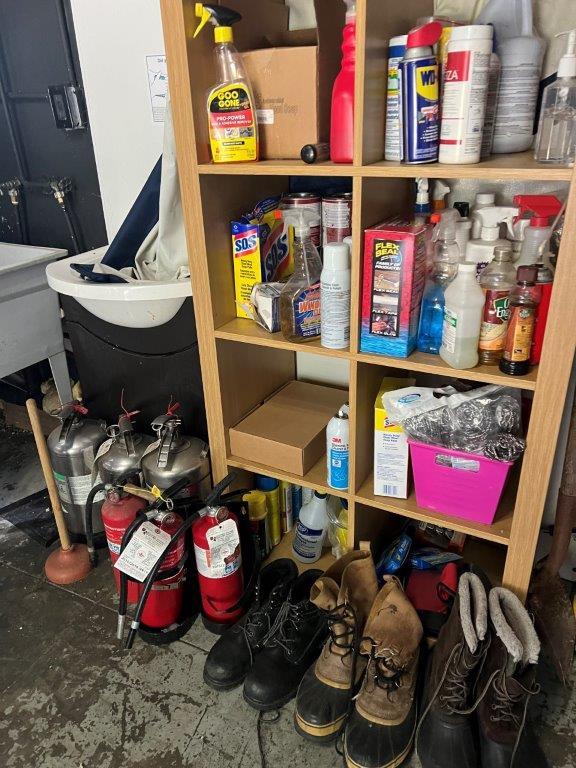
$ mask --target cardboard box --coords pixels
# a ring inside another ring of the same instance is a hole
[[[302,476],[312,468],[326,452],[326,427],[329,421],[348,398],[348,391],[299,381],[292,381],[287,384],[235,426],[229,429],[230,448],[233,455],[249,461],[268,465],[273,468]]]
[[[374,440],[374,495],[389,496],[397,498],[408,498],[409,448],[406,435],[401,426],[390,422],[387,417],[387,413],[382,400],[383,393],[414,385],[416,380],[412,378],[401,378],[385,377],[375,400]]]
[[[267,35],[269,46],[243,52],[243,60],[254,91],[258,117],[260,144],[260,159],[300,159],[300,149],[306,144],[329,140],[331,96],[333,83],[339,69],[341,58],[340,46],[345,14],[345,4],[331,0],[314,0],[318,29],[289,31],[287,14],[284,30],[276,34]]]
[[[384,222],[365,231],[364,246],[363,287],[360,350],[364,352],[380,354],[396,357],[407,357],[416,347],[421,304],[426,277],[426,228],[422,226],[406,226]]]

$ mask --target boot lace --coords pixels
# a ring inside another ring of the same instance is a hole
[[[493,684],[493,690],[494,696],[490,706],[491,711],[490,720],[493,722],[502,722],[511,723],[517,728],[523,728],[527,708],[530,697],[538,694],[540,689],[539,685],[535,684],[533,688],[529,689],[521,685],[519,693],[513,694],[507,690],[506,683],[504,676],[494,677]],[[524,700],[521,716],[517,711],[518,707]]]
[[[376,642],[370,637],[366,637],[362,640],[370,642],[370,647],[368,669],[371,676],[373,684],[386,692],[388,700],[391,700],[392,695],[402,687],[407,670],[407,665],[398,664],[393,657],[398,656],[399,652],[396,648],[380,648]]]
[[[306,601],[294,604],[287,601],[283,605],[278,614],[275,621],[270,630],[262,642],[276,645],[282,648],[288,656],[293,656],[296,644],[301,642],[301,632],[308,624],[310,619],[316,618],[318,608]]]
[[[352,606],[345,602],[333,609],[327,616],[328,629],[330,634],[329,643],[329,651],[332,652],[333,648],[346,651],[342,655],[343,659],[354,652],[356,647],[355,638],[357,620],[356,619],[356,612]]]
[[[521,736],[525,725],[530,697],[539,694],[540,686],[536,683],[529,689],[520,684],[520,691],[516,694],[510,693],[507,689],[504,675],[493,677],[492,687],[494,694],[494,698],[490,706],[491,711],[490,720],[494,722],[511,723],[516,730],[516,738],[510,761],[511,768],[514,764]],[[521,717],[515,710],[524,699]]]
[[[467,663],[464,652],[464,645],[459,645],[453,654],[447,668],[446,676],[444,679],[443,691],[439,696],[439,701],[442,707],[446,709],[450,714],[466,712],[466,706],[468,702],[470,693],[470,684],[472,673],[476,665],[476,660],[471,664]]]
[[[255,590],[255,597],[254,602],[255,606],[248,616],[245,624],[242,628],[244,635],[249,646],[256,645],[267,635],[271,628],[272,624],[272,617],[278,609],[281,602],[281,597],[279,593],[272,591],[267,602],[261,605],[260,588],[258,584]]]

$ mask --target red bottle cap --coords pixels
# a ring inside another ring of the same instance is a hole
[[[427,47],[435,45],[440,38],[443,27],[439,22],[434,21],[410,30],[408,34],[406,48]]]
[[[549,223],[549,217],[545,216],[535,216],[530,218],[530,227],[547,227]]]

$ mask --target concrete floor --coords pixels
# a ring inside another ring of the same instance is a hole
[[[0,767],[8,768],[248,768],[260,766],[256,730],[257,714],[242,701],[241,690],[217,695],[202,682],[204,658],[214,640],[197,622],[184,639],[162,649],[148,646],[137,640],[132,651],[120,651],[115,640],[115,598],[108,562],[104,562],[83,582],[66,589],[48,584],[43,577],[44,549],[0,518]],[[574,695],[559,686],[542,664],[542,692],[534,711],[539,739],[552,768],[572,768],[575,764],[576,701]],[[269,767],[331,768],[342,761],[332,747],[317,748],[303,741],[292,729],[293,704],[283,709],[277,722],[263,725],[266,762]],[[19,473],[12,462],[10,476],[4,468],[15,448],[7,433],[0,432],[0,499],[5,504],[39,489],[34,449],[28,436],[18,438]],[[420,765],[415,757],[405,765],[415,768]]]

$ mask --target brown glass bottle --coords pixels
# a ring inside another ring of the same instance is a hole
[[[508,375],[525,375],[530,369],[530,355],[535,323],[535,315],[540,296],[538,287],[536,286],[537,266],[520,266],[517,272],[517,283],[510,293],[509,304],[510,315],[504,352],[499,364],[500,370]]]

